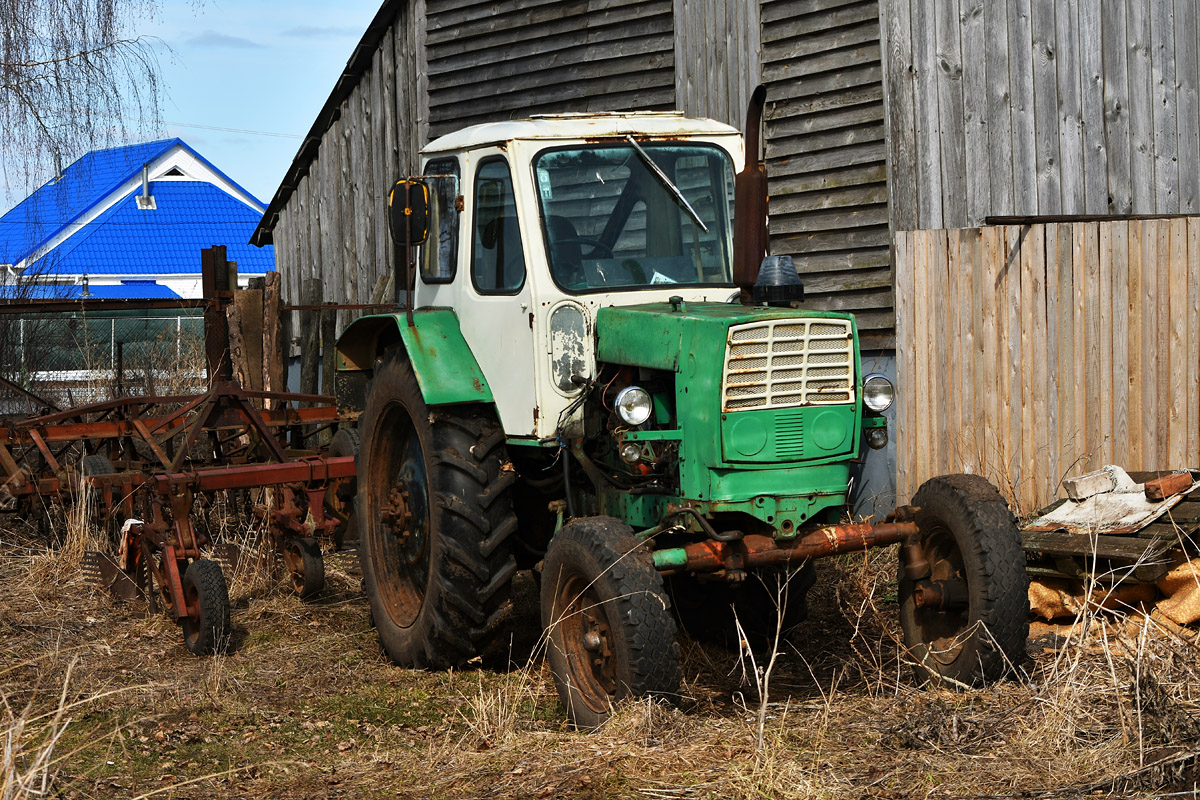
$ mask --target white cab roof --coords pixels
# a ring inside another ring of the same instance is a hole
[[[680,112],[634,112],[618,113],[561,114],[536,116],[530,119],[488,123],[472,126],[438,138],[425,147],[422,152],[427,153],[455,151],[520,139],[548,139],[571,140],[623,136],[628,134],[658,137],[683,136],[720,136],[740,133],[735,128],[709,119],[687,118]]]

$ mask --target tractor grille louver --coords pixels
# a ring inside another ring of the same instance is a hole
[[[800,406],[845,404],[855,401],[853,339],[850,321],[837,319],[786,319],[735,326],[729,329],[723,379],[723,411],[757,410]]]

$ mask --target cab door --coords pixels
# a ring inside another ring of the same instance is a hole
[[[521,227],[511,168],[504,152],[496,148],[472,153],[466,160],[464,220],[456,309],[463,334],[489,384],[506,435],[520,437],[536,436],[537,403],[535,394],[537,361],[534,340],[534,307],[526,244],[528,235]]]

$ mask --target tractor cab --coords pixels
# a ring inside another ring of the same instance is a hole
[[[735,291],[732,272],[734,177],[744,158],[737,130],[711,121],[687,119],[674,112],[553,117],[478,126],[436,140],[425,149],[422,180],[429,189],[428,235],[418,253],[413,295],[414,309],[454,309],[463,337],[494,396],[497,411],[508,437],[533,441],[557,435],[559,418],[594,375],[595,315],[603,307],[660,302],[665,306],[672,295],[691,301],[727,302]]]

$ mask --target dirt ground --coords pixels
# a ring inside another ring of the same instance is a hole
[[[229,656],[190,657],[174,624],[133,604],[118,604],[82,582],[75,547],[46,550],[12,520],[0,534],[0,738],[4,747],[0,798],[41,796],[17,787],[26,778],[46,796],[73,798],[476,798],[1069,797],[1193,795],[1200,784],[1200,649],[1195,633],[1144,618],[1088,617],[1063,626],[1034,625],[1021,676],[985,690],[956,692],[916,686],[898,643],[892,553],[821,562],[809,620],[783,645],[770,677],[760,748],[754,666],[733,651],[684,639],[684,685],[675,703],[643,701],[626,704],[599,732],[579,733],[567,727],[545,665],[522,644],[514,645],[514,669],[423,672],[397,668],[382,655],[370,622],[353,552],[329,556],[327,590],[308,603],[289,595],[282,582],[237,576],[232,582],[235,640]],[[524,574],[517,585],[525,632],[537,631],[532,578]]]

